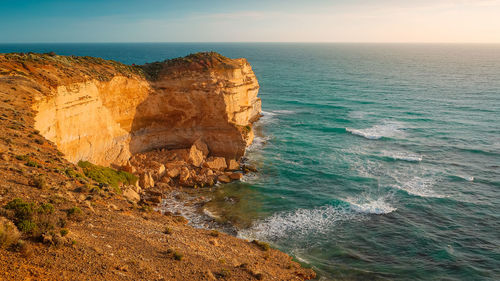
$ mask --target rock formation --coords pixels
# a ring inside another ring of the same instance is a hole
[[[237,159],[244,155],[245,149],[253,140],[252,123],[260,117],[261,103],[257,96],[259,85],[249,63],[244,59],[230,59],[215,53],[199,53],[182,58],[133,67],[109,61],[84,57],[38,56],[28,63],[19,63],[18,59],[0,66],[7,71],[26,74],[32,82],[37,83],[34,107],[36,113],[35,126],[43,136],[56,144],[70,162],[75,163],[82,159],[96,164],[121,166],[134,154],[161,148],[175,149],[190,148],[195,141],[199,140],[206,144],[210,156]],[[207,151],[191,151],[195,166],[201,165],[199,153]]]

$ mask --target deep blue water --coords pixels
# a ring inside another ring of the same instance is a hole
[[[260,169],[259,174],[246,177],[244,182],[221,187],[210,211],[225,217],[239,227],[239,236],[267,241],[313,267],[322,279],[359,280],[385,279],[404,280],[500,280],[500,45],[328,44],[251,44],[160,43],[156,44],[0,44],[0,52],[54,52],[66,55],[86,55],[138,64],[186,55],[193,52],[214,50],[229,57],[246,57],[252,65],[261,86],[264,115],[255,128],[258,138],[246,156]]]

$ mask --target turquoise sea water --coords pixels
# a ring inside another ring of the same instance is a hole
[[[261,86],[264,115],[255,128],[258,137],[247,154],[248,160],[259,167],[259,173],[245,177],[244,182],[223,186],[216,192],[214,201],[207,205],[208,210],[221,216],[236,225],[239,236],[267,241],[314,268],[323,280],[500,280],[500,45],[332,44],[58,44],[0,45],[0,52],[24,51],[96,56],[136,64],[181,56],[198,51],[214,50],[230,57],[246,57],[252,65]]]

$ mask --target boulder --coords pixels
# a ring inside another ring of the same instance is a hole
[[[224,175],[220,175],[217,179],[218,181],[223,183],[227,183],[231,182],[231,180],[228,176]]]
[[[179,183],[182,185],[186,185],[184,186],[191,185],[190,176],[191,178],[191,172],[187,167],[183,167],[180,172],[179,179]]]
[[[166,170],[165,166],[162,164],[158,167],[157,171],[156,171],[160,178],[165,174]]]
[[[136,172],[136,168],[132,165],[130,161],[128,161],[122,166],[122,170],[129,173],[134,173]]]
[[[139,179],[139,184],[143,189],[149,188],[154,186],[154,181],[151,174],[152,173],[146,172],[142,174],[141,175]]]
[[[193,144],[190,149],[189,154],[189,158],[188,163],[189,163],[197,167],[201,166],[205,158],[205,156],[201,150],[194,144]]]
[[[242,178],[243,174],[239,173],[232,173],[229,177],[230,179],[235,180],[240,180]]]
[[[221,157],[211,157],[207,159],[207,160],[204,164],[204,166],[213,170],[223,170],[227,168],[227,166],[225,158]]]
[[[167,173],[168,177],[173,178],[178,177],[180,173],[180,169],[178,168],[171,168],[167,170]]]
[[[232,159],[228,159],[227,161],[227,165],[228,169],[234,171],[234,170],[238,170],[240,167],[239,163],[236,160]]]
[[[210,176],[211,176],[215,173],[212,170],[206,167],[203,167],[200,172],[201,175]]]
[[[122,194],[126,199],[135,203],[137,203],[139,200],[140,202],[140,195],[135,191],[131,188],[130,187],[123,190],[123,194]]]
[[[203,153],[204,157],[207,157],[209,153],[209,150],[207,145],[201,139],[197,139],[193,144],[193,146],[196,146],[198,150],[199,150]]]

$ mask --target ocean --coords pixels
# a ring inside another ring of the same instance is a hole
[[[254,128],[257,138],[245,157],[259,169],[258,173],[246,176],[241,182],[220,186],[210,195],[212,199],[205,207],[204,213],[216,218],[223,224],[230,224],[241,238],[264,240],[316,270],[321,280],[500,280],[500,45],[448,44],[321,44],[275,43],[117,43],[113,44],[0,44],[0,52],[55,52],[62,55],[86,55],[116,60],[128,64],[139,64],[182,56],[199,51],[216,51],[231,58],[244,57],[250,62],[261,86],[259,94],[262,100],[264,115]],[[191,213],[192,224],[202,226],[201,217]]]

